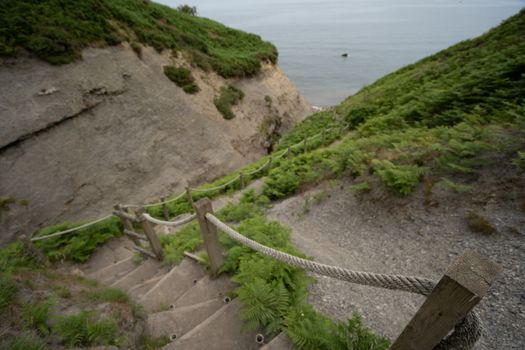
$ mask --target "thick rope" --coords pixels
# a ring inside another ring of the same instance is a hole
[[[109,214],[111,215],[108,215],[98,219],[91,222],[86,223],[80,226],[72,228],[62,231],[54,233],[49,235],[36,237],[32,238],[31,239],[32,242],[37,241],[43,240],[51,238],[56,237],[82,229],[98,223],[107,219],[113,216],[113,214]]]
[[[265,163],[258,168],[250,172],[246,172],[245,175],[250,176],[255,174],[259,172],[268,166],[270,162],[270,159],[268,159]]]
[[[169,199],[165,201],[154,203],[143,205],[127,204],[129,205],[122,205],[122,208],[140,208],[142,207],[147,208],[151,207],[156,206],[167,204],[175,201],[181,198],[185,195],[185,192],[183,192],[171,199]]]
[[[193,220],[197,217],[195,213],[189,216],[178,221],[165,221],[157,219],[153,217],[146,213],[142,213],[142,218],[157,225],[160,225],[174,227],[182,225],[192,221]]]
[[[428,296],[434,288],[436,283],[430,279],[410,276],[381,274],[351,270],[339,267],[319,263],[294,256],[263,245],[244,236],[222,222],[211,213],[206,213],[206,219],[208,220],[234,240],[253,249],[258,252],[288,264],[299,267],[318,274],[331,277],[352,283],[394,290],[399,290]],[[434,350],[467,350],[473,347],[481,335],[483,327],[480,318],[476,312],[472,311],[466,315],[464,320],[456,325],[454,332],[441,341],[439,345],[434,348]]]
[[[240,174],[233,178],[233,179],[226,183],[215,187],[209,188],[200,189],[198,188],[192,188],[191,191],[194,192],[200,192],[202,193],[215,191],[224,188],[238,180],[240,177]]]

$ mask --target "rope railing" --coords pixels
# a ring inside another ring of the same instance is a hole
[[[372,272],[355,271],[335,266],[319,263],[305,259],[268,247],[246,237],[221,221],[211,213],[209,212],[205,214],[205,218],[232,239],[260,253],[290,265],[295,266],[314,273],[334,278],[356,284],[382,288],[392,290],[397,290],[429,296],[437,283],[427,278],[399,275],[371,273]],[[455,326],[454,331],[440,342],[433,350],[459,350],[472,349],[482,334],[483,326],[479,315],[473,310],[466,314],[465,318]]]
[[[141,217],[148,221],[157,225],[160,225],[174,227],[180,226],[192,221],[196,218],[196,214],[192,214],[180,220],[176,221],[166,221],[157,219],[153,217],[146,213],[143,213]]]
[[[60,236],[69,233],[88,227],[103,221],[113,216],[112,214],[103,217],[76,227],[44,236],[40,236],[31,238],[32,243],[33,242],[47,239]]]
[[[60,236],[69,233],[94,225],[109,218],[114,215],[110,214],[98,219],[86,223],[77,227],[54,233],[50,235],[32,238],[31,241],[38,241]],[[129,204],[121,205],[121,207],[126,209],[148,208],[168,204],[178,200],[184,196],[187,192],[183,192],[172,198],[164,201],[142,205],[134,204]],[[236,177],[224,184],[210,188],[190,188],[189,190],[192,192],[204,193],[216,191],[224,188],[240,179],[240,175],[237,175]],[[253,171],[244,173],[247,177],[253,175],[265,169],[271,162],[271,157],[261,166]],[[274,157],[275,160],[282,158],[287,153],[285,149],[280,155]],[[301,145],[303,142],[301,141],[289,147],[293,148]],[[310,137],[310,139],[320,136],[322,132]],[[325,129],[325,132],[334,129],[333,127]],[[349,126],[346,124],[345,128]]]

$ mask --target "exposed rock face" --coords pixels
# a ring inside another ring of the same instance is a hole
[[[278,67],[266,64],[257,76],[249,79],[226,80],[215,74],[192,69],[201,91],[194,95],[186,94],[163,74],[163,66],[169,64],[189,66],[181,57],[172,58],[167,54],[160,55],[150,48],[144,48],[140,60],[128,45],[117,47],[84,50],[82,61],[64,66],[53,66],[31,58],[0,62],[0,170],[0,196],[10,196],[19,201],[0,213],[0,245],[23,233],[30,233],[40,227],[66,220],[87,220],[109,212],[114,204],[132,202],[141,203],[180,191],[186,182],[196,184],[220,176],[261,156],[265,151],[263,138],[257,133],[269,108],[264,96],[271,96],[273,112],[281,116],[281,129],[286,129],[313,111]],[[225,121],[213,105],[213,99],[224,84],[232,84],[244,91],[246,95],[242,102],[233,108],[236,118]]]

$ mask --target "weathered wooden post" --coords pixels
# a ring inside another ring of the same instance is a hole
[[[194,204],[194,207],[197,217],[209,259],[211,270],[211,275],[215,277],[218,273],[219,268],[224,264],[224,260],[219,243],[217,228],[206,219],[206,214],[209,213],[213,214],[212,202],[207,198],[202,198]]]
[[[501,267],[471,250],[467,250],[456,261],[451,264],[437,285],[391,347],[390,350],[429,350],[434,348],[467,314],[483,297],[500,271]]]
[[[287,157],[289,160],[292,156],[292,151],[291,146],[288,146],[287,151]]]
[[[24,234],[19,237],[19,238],[22,243],[23,250],[39,264],[46,266],[50,265],[48,260],[41,250],[36,247],[33,243],[30,238]]]
[[[242,170],[239,174],[239,178],[240,188],[241,190],[245,188],[244,172],[243,174]]]
[[[192,208],[194,205],[193,198],[191,192],[191,188],[188,186],[186,186],[186,196],[189,203]]]
[[[153,252],[159,261],[163,261],[163,250],[159,240],[150,222],[145,219],[142,215],[146,210],[142,207],[135,210],[135,213],[138,219],[149,242]]]
[[[268,172],[272,169],[273,163],[273,158],[271,154],[269,156],[268,164],[267,169],[268,167]]]
[[[305,135],[304,142],[304,153],[307,153],[308,149],[307,144],[308,137],[306,136]]]
[[[133,226],[130,220],[124,216],[117,214],[121,213],[125,213],[125,211],[122,207],[121,205],[115,205],[114,208],[114,214],[116,214],[121,220],[123,224],[124,230],[124,232],[128,231],[129,232],[135,231],[133,230]],[[134,243],[137,246],[141,246],[140,241],[137,237],[127,234],[126,234]]]
[[[169,219],[169,212],[166,202],[165,204],[166,198],[164,197],[161,198],[162,206],[163,216],[166,221],[170,220]]]

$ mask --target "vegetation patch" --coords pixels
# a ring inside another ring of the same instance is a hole
[[[0,329],[9,331],[0,333],[0,349],[48,349],[51,343],[55,347],[77,347],[107,345],[113,345],[126,348],[133,347],[132,340],[136,325],[140,316],[137,308],[123,292],[112,289],[105,289],[90,281],[79,277],[67,275],[43,268],[24,253],[20,244],[12,244],[0,249],[0,311],[2,315],[0,322]]]
[[[473,211],[468,211],[465,216],[465,219],[469,228],[474,232],[482,233],[488,235],[493,234],[497,232],[497,230],[488,219],[481,215]]]
[[[2,27],[0,34],[0,56],[15,56],[19,47],[52,64],[62,64],[69,63],[81,58],[81,50],[91,45],[116,45],[123,41],[136,42],[153,47],[159,52],[165,49],[186,52],[191,57],[198,57],[200,65],[205,65],[213,69],[223,77],[248,76],[258,72],[263,61],[276,63],[278,54],[275,46],[262,40],[259,36],[232,29],[214,21],[196,16],[196,8],[182,6],[178,10],[149,1],[137,0],[85,0],[80,2],[73,0],[44,0],[40,1],[22,0],[4,0],[0,9],[0,20]]]
[[[239,102],[244,98],[244,92],[231,85],[226,86],[228,87],[221,87],[220,91],[219,96],[214,99],[214,103],[218,111],[222,114],[225,119],[229,120],[234,118],[235,114],[232,112],[231,107],[235,105]]]
[[[35,245],[43,251],[50,261],[72,260],[78,262],[86,262],[98,246],[106,242],[112,238],[122,235],[122,225],[120,219],[111,216],[111,218],[85,228],[63,235],[35,242]],[[36,234],[37,237],[42,236],[46,236],[61,231],[76,227],[81,225],[81,223],[75,223],[65,222],[60,224],[48,227],[41,230]]]
[[[195,80],[191,73],[189,69],[182,67],[164,66],[164,72],[166,76],[178,86],[182,88],[186,93],[192,94],[198,92],[199,88],[195,82]]]

